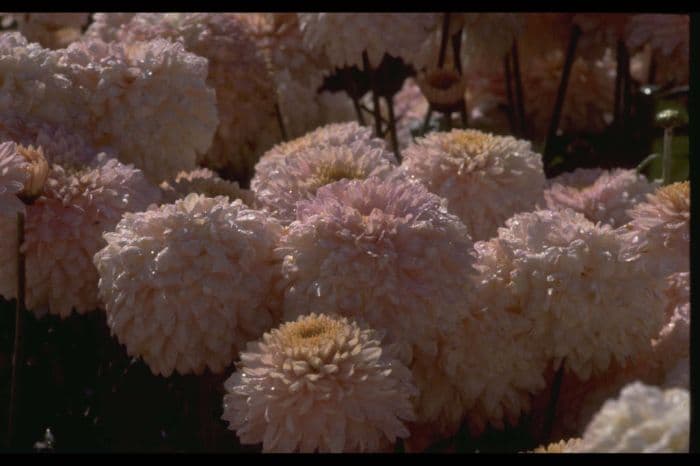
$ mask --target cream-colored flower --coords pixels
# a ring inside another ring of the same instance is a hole
[[[397,358],[397,346],[383,344],[381,334],[345,318],[312,313],[265,333],[260,341],[249,343],[236,372],[226,382],[223,418],[245,444],[262,443],[263,452],[360,452],[387,451],[397,439],[407,437],[409,433],[403,423],[414,418],[410,398],[416,395],[409,370]]]
[[[430,191],[448,200],[448,209],[462,220],[476,240],[486,240],[495,235],[497,228],[515,213],[531,210],[542,201],[542,194],[545,181],[541,156],[533,151],[529,142],[511,137],[503,137],[474,130],[453,130],[449,132],[438,132],[419,139],[405,150],[404,159],[401,168],[408,175],[424,183]]]
[[[179,374],[202,373],[207,366],[214,373],[222,372],[233,360],[246,342],[257,338],[277,322],[277,303],[272,293],[272,284],[279,270],[273,259],[273,249],[281,232],[279,224],[261,212],[249,209],[239,199],[232,203],[224,196],[210,198],[194,193],[181,200],[142,212],[124,215],[114,231],[104,235],[108,245],[94,255],[94,262],[99,272],[99,294],[105,305],[108,326],[126,348],[129,355],[141,357],[154,374],[169,376],[175,369]]]
[[[535,453],[574,453],[581,440],[580,438],[571,438],[566,440],[562,440],[558,442],[551,443],[545,446],[541,446],[532,451]]]
[[[24,211],[24,206],[17,196],[24,188],[29,176],[26,158],[22,156],[14,142],[9,141],[0,143],[0,218],[7,218],[14,219],[15,214],[20,211]]]
[[[38,42],[44,47],[52,49],[57,49],[67,47],[70,43],[80,39],[81,33],[81,29],[88,24],[90,13],[13,13],[6,16],[15,21],[17,26],[17,30],[31,42]]]
[[[251,191],[240,188],[238,183],[225,180],[209,169],[204,168],[200,168],[189,172],[181,172],[172,180],[161,183],[160,187],[163,194],[163,203],[173,203],[178,199],[183,198],[192,193],[197,193],[202,194],[208,197],[227,196],[231,202],[237,199],[241,199],[247,206],[252,206],[255,199]]]
[[[675,388],[664,390],[637,382],[626,386],[620,393],[619,398],[608,400],[586,429],[579,444],[574,448],[579,452],[632,453],[675,453],[688,452],[689,445],[690,409],[690,398],[688,390]]]
[[[690,261],[690,183],[686,181],[672,184],[657,189],[654,194],[648,195],[648,200],[633,207],[627,214],[633,219],[626,225],[621,228],[625,231],[624,235],[632,251],[640,255],[648,268],[657,272],[659,277],[663,279],[673,273],[689,271]]]

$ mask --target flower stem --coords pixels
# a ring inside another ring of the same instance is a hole
[[[359,99],[355,97],[352,97],[352,99],[355,110],[357,116],[358,122],[360,125],[365,126],[366,122],[360,106]]]
[[[517,111],[520,129],[520,135],[524,137],[526,133],[525,108],[521,72],[517,42],[515,38],[513,41],[511,52],[513,63],[513,74],[515,86],[515,92]]]
[[[14,445],[14,439],[15,421],[17,416],[18,406],[18,387],[20,384],[20,380],[22,361],[22,337],[23,323],[25,308],[25,269],[26,265],[24,252],[21,250],[24,242],[24,229],[25,217],[24,212],[17,212],[17,248],[16,255],[17,259],[16,270],[17,290],[16,313],[12,365],[10,392],[10,402],[8,414],[8,419],[7,440],[8,448]]]
[[[275,108],[276,116],[278,124],[282,138],[283,141],[287,141],[288,137],[285,126],[279,103],[275,103]]]
[[[429,126],[431,115],[432,117],[433,110],[432,106],[429,106],[423,123],[422,130],[423,136],[427,131]]]
[[[443,68],[445,63],[448,38],[449,30],[450,17],[450,13],[444,13],[442,27],[441,36],[441,40],[438,59],[438,68]]]
[[[546,169],[551,162],[553,155],[553,144],[559,125],[569,79],[574,60],[578,40],[581,34],[580,28],[576,25],[572,26],[569,44],[568,46],[559,86],[545,143],[543,158],[544,165]]]
[[[382,132],[381,117],[381,112],[378,93],[375,73],[370,64],[367,52],[363,50],[363,64],[365,72],[369,74],[372,93],[374,119],[375,121],[375,132],[377,137],[381,137]]]
[[[560,366],[555,375],[550,396],[550,401],[548,406],[544,423],[542,438],[542,443],[546,444],[550,442],[555,418],[556,414],[558,401],[561,389],[564,372],[564,361],[562,361]]]
[[[673,128],[669,127],[664,130],[663,150],[662,167],[662,180],[663,185],[668,185],[671,181],[672,152],[672,146]]]
[[[507,110],[510,129],[511,133],[515,134],[517,130],[516,125],[515,116],[514,99],[512,85],[510,52],[505,54],[503,61],[504,61],[504,69],[506,89],[507,101]]]
[[[389,118],[389,125],[388,123],[392,143],[393,149],[396,157],[399,163],[401,163],[401,157],[397,134],[396,125],[396,121],[392,97],[384,97],[387,103]]]

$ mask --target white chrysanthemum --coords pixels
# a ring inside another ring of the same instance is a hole
[[[160,40],[129,45],[117,43],[107,44],[100,41],[77,42],[64,49],[54,51],[43,49],[37,44],[28,44],[20,34],[0,34],[0,80],[5,81],[0,91],[0,106],[3,112],[61,127],[82,137],[98,150],[112,149],[122,161],[137,164],[150,178],[160,181],[181,171],[195,168],[196,155],[205,151],[210,145],[217,123],[214,91],[206,86],[207,60],[186,52],[182,45]]]
[[[213,142],[207,151],[198,158],[199,163],[214,169],[227,169],[239,179],[248,179],[259,156],[281,138],[275,115],[275,89],[261,50],[256,43],[247,24],[233,13],[138,13],[119,30],[118,36],[121,41],[130,42],[163,38],[182,43],[187,51],[208,59],[207,83],[215,89],[219,123]]]
[[[208,198],[198,194],[192,194],[181,200],[143,212],[125,215],[113,231],[104,235],[108,245],[93,256],[99,273],[99,294],[104,303],[109,327],[126,348],[129,355],[142,357],[153,373],[168,376],[175,370],[180,373],[200,373],[207,367],[214,372],[220,372],[231,363],[244,343],[258,337],[276,322],[276,305],[270,291],[279,267],[273,261],[273,250],[281,231],[279,224],[261,212],[249,209],[239,200],[231,203],[227,197]]]
[[[31,145],[42,148],[47,161],[51,164],[77,166],[88,165],[93,162],[99,151],[82,136],[66,129],[62,126],[41,121],[21,117],[8,113],[0,114],[0,140],[11,140],[26,146]],[[113,151],[105,153],[115,158],[116,153]]]
[[[433,133],[418,140],[405,150],[402,168],[406,173],[424,183],[431,192],[447,199],[449,210],[465,222],[474,240],[485,240],[495,235],[497,230],[509,217],[518,212],[531,210],[541,200],[545,179],[540,155],[533,151],[529,142],[511,137],[503,137],[474,130],[453,130],[447,133]]]
[[[224,196],[228,196],[231,202],[237,199],[241,199],[247,206],[252,206],[254,196],[249,190],[241,189],[237,182],[231,182],[220,177],[214,172],[205,168],[200,168],[189,172],[182,172],[177,175],[174,180],[164,181],[160,186],[163,196],[163,203],[173,203],[178,199],[183,198],[192,193],[198,193],[209,197]]]
[[[397,438],[407,437],[409,433],[403,423],[414,418],[410,398],[416,394],[409,370],[396,358],[397,346],[381,344],[381,334],[347,319],[313,313],[284,324],[264,335],[261,341],[249,343],[237,371],[225,382],[224,411],[223,417],[237,433],[243,444],[262,443],[263,452],[367,452],[388,450]]]
[[[463,318],[464,304],[469,296],[469,279],[471,271],[471,241],[465,226],[453,215],[447,213],[443,200],[427,191],[421,184],[401,179],[383,180],[373,177],[366,180],[344,180],[319,188],[314,199],[298,203],[297,220],[291,224],[278,249],[278,256],[283,259],[284,315],[288,319],[324,309],[333,309],[340,314],[365,320],[374,328],[388,331],[389,341],[401,345],[401,359],[412,368],[421,396],[416,401],[417,423],[446,422],[454,419],[437,419],[457,396],[455,385],[437,362],[441,358],[444,341]],[[450,412],[451,417],[460,417],[462,412]]]
[[[606,170],[596,168],[594,169],[577,169],[570,173],[562,174],[549,181],[544,194],[547,207],[551,209],[564,208],[570,208],[580,213],[593,222],[601,222],[609,224],[614,227],[626,224],[631,218],[627,215],[627,210],[646,199],[646,195],[652,192],[658,187],[658,183],[648,181],[645,176],[633,170],[622,169]]]
[[[19,152],[17,146],[14,142],[2,142],[0,145],[0,218],[3,223],[9,220],[10,224],[15,218],[16,213],[24,210],[24,206],[17,196],[23,189],[29,175],[27,171],[28,162]]]
[[[426,114],[429,108],[429,104],[414,79],[410,78],[405,81],[401,90],[393,97],[393,103],[397,120],[397,138],[401,149],[405,149],[414,140],[412,132],[414,129],[421,128]]]
[[[647,202],[639,203],[627,213],[632,219],[628,224],[622,227],[625,231],[625,238],[634,250],[640,254],[649,269],[657,271],[660,277],[666,277],[673,273],[689,271],[690,261],[690,182],[680,182],[663,187],[648,196]]]
[[[73,310],[84,313],[95,309],[99,304],[97,293],[98,274],[92,262],[93,255],[104,246],[103,233],[112,229],[125,212],[144,210],[150,204],[158,201],[160,196],[158,189],[147,181],[141,171],[100,155],[91,166],[76,168],[53,165],[41,196],[26,208],[24,252],[26,256],[27,283],[26,306],[40,316],[47,312],[67,318]],[[0,223],[1,237],[8,239],[0,244],[0,294],[8,298],[15,298],[16,268],[16,221],[4,219]]]
[[[657,14],[637,14],[632,17],[627,28],[627,45],[633,50],[638,50],[646,44],[650,45],[657,61],[657,78],[662,82],[674,80],[679,83],[688,83],[689,77],[689,44],[690,40],[689,23],[689,15]]]
[[[690,388],[690,362],[689,358],[683,358],[677,362],[677,363],[671,370],[667,372],[663,384],[663,388],[675,388],[673,387],[682,388],[689,390]]]
[[[360,141],[370,150],[386,150],[386,144],[384,140],[374,137],[371,128],[358,125],[358,123],[352,121],[350,122],[328,124],[293,140],[279,144],[273,147],[261,157],[255,168],[255,177],[251,184],[252,185],[261,179],[266,178],[274,172],[283,159],[294,152],[316,148],[344,146],[350,146]]]
[[[284,158],[265,176],[256,175],[250,183],[257,201],[276,216],[284,224],[288,224],[296,219],[296,206],[298,201],[311,199],[322,186],[344,179],[365,179],[372,176],[384,179],[396,172],[397,163],[392,153],[379,148],[373,148],[362,141],[358,141],[348,146],[312,147],[300,150]]]
[[[55,49],[63,48],[80,38],[82,28],[88,24],[90,13],[14,13],[7,16],[16,21],[17,30],[31,42],[38,42],[44,47]]]
[[[523,20],[521,15],[510,13],[466,13],[462,15],[464,25],[464,39],[462,47],[463,62],[473,66],[478,64],[500,67],[506,53],[510,51],[515,38],[519,36],[523,28]]]
[[[435,14],[423,13],[299,13],[299,24],[304,37],[304,45],[314,53],[325,54],[332,65],[339,67],[354,65],[363,70],[363,52],[367,52],[369,62],[372,67],[377,67],[385,54],[400,58],[409,63],[413,63],[417,60],[421,45],[435,25]]]
[[[666,390],[636,382],[622,389],[618,399],[608,400],[585,430],[580,443],[574,448],[579,452],[638,453],[659,453],[688,452],[689,444],[690,410],[690,398],[688,390],[678,388]]]
[[[580,214],[568,209],[557,211],[544,210],[516,215],[506,222],[506,228],[499,229],[498,237],[475,245],[478,257],[475,267],[479,270],[480,300],[489,304],[492,309],[500,309],[517,314],[529,320],[528,338],[534,339],[556,367],[561,362],[567,370],[573,372],[583,380],[606,370],[613,361],[622,366],[626,365],[627,359],[642,351],[659,331],[663,320],[663,285],[636,260],[628,258],[625,253],[625,241],[608,225],[593,224]]]

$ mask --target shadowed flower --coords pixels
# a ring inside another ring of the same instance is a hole
[[[40,316],[48,312],[66,319],[73,310],[81,314],[95,309],[99,304],[97,293],[98,275],[91,258],[105,243],[101,235],[115,226],[125,212],[143,210],[150,204],[159,201],[159,191],[147,181],[141,171],[100,155],[90,166],[79,168],[53,165],[39,197],[26,208],[25,237],[24,251],[26,256],[27,283],[26,306]],[[0,223],[1,237],[9,239],[0,243],[0,294],[10,299],[15,297],[16,269],[16,221],[3,219]]]
[[[44,47],[52,49],[57,49],[67,47],[70,43],[80,39],[81,33],[81,29],[88,24],[90,15],[89,13],[13,13],[5,16],[15,21],[17,25],[17,30],[31,42],[38,42]]]
[[[26,159],[19,151],[19,147],[13,142],[4,142],[0,144],[0,217],[5,217],[9,219],[15,219],[15,214],[19,211],[24,211],[24,206],[17,196],[24,188],[29,176],[27,168],[28,163]]]
[[[222,417],[237,434],[244,444],[262,443],[263,452],[368,452],[389,450],[397,438],[407,437],[409,433],[403,423],[414,418],[410,398],[417,394],[409,370],[396,358],[397,346],[382,344],[382,335],[345,318],[312,313],[265,333],[261,341],[248,343],[246,352],[242,352],[238,370],[225,382],[224,413]]]
[[[448,203],[448,209],[462,220],[476,240],[485,240],[495,235],[497,228],[515,213],[532,209],[538,202],[542,202],[542,193],[545,181],[541,156],[533,151],[529,142],[511,137],[503,137],[474,130],[453,130],[449,132],[438,132],[419,139],[405,150],[404,159],[401,168],[406,174],[424,183],[430,191],[446,199]]]
[[[596,168],[594,169],[577,169],[573,172],[560,175],[549,181],[544,194],[547,207],[551,209],[564,208],[570,208],[582,214],[592,222],[601,222],[606,223],[614,227],[622,225],[631,220],[627,213],[628,209],[645,200],[647,194],[652,192],[658,187],[658,183],[648,181],[645,176],[633,170],[622,169],[606,170]]]
[[[184,198],[191,193],[197,193],[202,194],[208,197],[227,196],[232,203],[235,199],[240,199],[247,205],[252,207],[254,198],[251,191],[240,188],[237,182],[231,182],[220,177],[214,172],[205,168],[200,168],[189,172],[181,172],[172,180],[161,183],[160,187],[163,194],[163,203],[173,203],[178,199]]]
[[[279,224],[261,212],[249,209],[239,200],[231,203],[227,197],[208,198],[198,194],[190,194],[184,199],[143,212],[124,215],[114,231],[104,235],[108,245],[94,255],[94,262],[99,272],[99,294],[104,303],[109,327],[131,356],[140,356],[155,374],[169,376],[175,369],[179,374],[202,373],[206,367],[217,374],[231,363],[244,343],[256,338],[276,323],[274,299],[271,295],[271,286],[278,269],[272,260],[273,250],[281,231]]]

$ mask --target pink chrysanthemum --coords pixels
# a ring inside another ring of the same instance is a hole
[[[365,179],[371,176],[386,178],[394,173],[397,163],[392,153],[379,148],[372,148],[361,140],[347,146],[312,147],[300,150],[286,157],[264,176],[257,175],[251,182],[251,186],[258,202],[273,213],[283,224],[288,224],[296,219],[296,206],[298,201],[310,199],[323,186],[344,179]]]
[[[662,284],[636,260],[626,257],[624,241],[615,230],[606,225],[595,225],[570,209],[556,211],[540,211],[516,215],[506,222],[506,228],[499,229],[498,237],[475,245],[478,256],[476,264],[480,276],[479,283],[480,300],[494,309],[508,310],[530,320],[528,337],[538,341],[547,357],[556,367],[560,364],[584,380],[593,374],[605,371],[612,361],[625,367],[628,359],[646,347],[662,326],[664,304]]]
[[[433,133],[418,140],[405,151],[402,169],[408,175],[424,183],[431,192],[447,199],[449,210],[455,214],[466,224],[473,238],[484,241],[495,235],[498,227],[515,213],[532,209],[541,200],[545,179],[540,155],[532,151],[530,142],[509,137],[503,137],[474,130],[453,130],[449,132]]]
[[[653,343],[654,351],[664,378],[673,370],[680,371],[679,362],[688,362],[690,345],[690,276],[688,272],[672,274],[667,281],[668,285],[666,291],[668,302],[665,313],[665,325]],[[685,366],[689,374],[690,366]]]
[[[247,205],[252,207],[254,198],[251,191],[240,188],[237,182],[231,182],[220,177],[214,172],[206,168],[200,168],[189,172],[180,172],[174,179],[161,183],[160,187],[163,194],[163,203],[174,203],[176,200],[181,199],[192,193],[197,193],[202,194],[208,197],[227,196],[232,203],[235,199],[240,199]]]
[[[28,177],[27,167],[28,163],[18,150],[17,145],[13,142],[4,142],[0,144],[0,218],[5,218],[10,219],[10,222],[15,219],[15,214],[20,211],[24,211],[24,206],[17,195],[23,190]]]
[[[564,208],[570,208],[580,213],[593,222],[603,222],[615,227],[625,224],[631,219],[627,214],[627,210],[646,199],[646,195],[652,192],[658,187],[657,183],[649,182],[644,175],[638,173],[634,170],[619,169],[605,170],[597,169],[577,169],[570,173],[563,174],[549,181],[544,194],[547,207],[551,209]]]
[[[16,21],[17,30],[31,42],[38,42],[44,47],[55,49],[64,48],[81,37],[81,30],[89,21],[90,13],[14,13],[5,16],[12,20]]]
[[[363,70],[363,52],[367,53],[369,64],[374,67],[378,66],[385,54],[403,58],[407,62],[412,63],[416,62],[421,45],[435,25],[435,15],[427,13],[299,13],[299,24],[304,37],[304,45],[315,54],[325,54],[333,66],[341,67],[354,65]]]
[[[264,335],[261,341],[249,343],[237,371],[227,380],[223,419],[229,422],[229,428],[236,431],[243,444],[262,443],[264,452],[367,452],[388,450],[397,438],[407,437],[409,433],[403,423],[414,418],[410,398],[416,394],[409,370],[396,358],[397,346],[381,344],[381,334],[344,318],[312,313],[285,324]]]
[[[211,147],[197,159],[199,163],[218,170],[225,169],[241,178],[248,178],[258,157],[281,138],[275,115],[275,89],[262,52],[253,38],[249,25],[234,13],[138,13],[119,29],[117,36],[119,40],[127,43],[162,38],[182,43],[186,50],[208,60],[207,84],[215,89],[219,123]]]
[[[273,261],[273,250],[281,231],[279,224],[261,212],[249,209],[239,200],[231,203],[227,197],[208,198],[198,194],[191,194],[184,199],[143,212],[124,215],[114,231],[104,235],[108,245],[94,255],[94,262],[99,272],[99,294],[105,305],[108,326],[126,348],[129,355],[142,357],[153,373],[168,376],[175,370],[181,374],[202,373],[206,367],[215,372],[221,372],[231,363],[244,343],[256,338],[276,323],[276,305],[270,291],[279,267]]]
[[[159,191],[147,181],[142,172],[101,155],[90,166],[78,168],[53,165],[41,196],[26,208],[25,237],[24,251],[26,255],[27,285],[26,306],[40,316],[47,312],[67,318],[74,309],[78,314],[93,310],[99,305],[97,293],[98,275],[91,258],[105,243],[101,235],[115,226],[125,212],[142,210],[159,199]],[[0,293],[7,298],[15,298],[16,268],[16,221],[3,219],[0,223],[1,237],[9,239],[0,243]]]
[[[25,119],[60,127],[83,138],[99,151],[114,152],[123,161],[135,164],[154,180],[160,181],[181,171],[195,168],[196,155],[205,151],[210,145],[217,123],[214,91],[206,86],[207,60],[186,52],[181,45],[162,40],[129,44],[115,43],[107,44],[97,40],[73,43],[68,48],[52,51],[27,42],[20,34],[0,34],[0,78],[4,83],[0,91],[0,102],[4,114],[9,113]]]
[[[689,79],[689,43],[690,39],[688,15],[658,14],[639,14],[633,16],[627,28],[627,45],[633,50],[637,50],[647,44],[651,46],[654,57],[657,62],[657,79],[662,82],[673,81],[679,83],[687,83]]]
[[[640,203],[628,211],[628,215],[633,219],[628,224],[622,227],[625,231],[625,237],[628,243],[634,251],[640,254],[649,269],[657,271],[659,277],[664,278],[674,273],[689,271],[690,245],[690,183],[686,181],[669,185],[658,189],[654,194],[649,194],[647,202]]]
[[[469,296],[469,279],[471,271],[471,241],[464,224],[447,212],[441,199],[427,191],[421,184],[400,179],[382,180],[374,177],[363,181],[345,180],[330,184],[318,190],[315,199],[298,203],[297,218],[279,244],[278,255],[283,261],[284,314],[288,320],[310,312],[332,309],[343,315],[364,320],[375,329],[388,331],[389,342],[401,344],[401,359],[413,369],[421,396],[416,402],[417,422],[421,424],[437,421],[436,415],[456,397],[453,383],[436,362],[441,358],[443,342],[463,318],[464,304]]]

